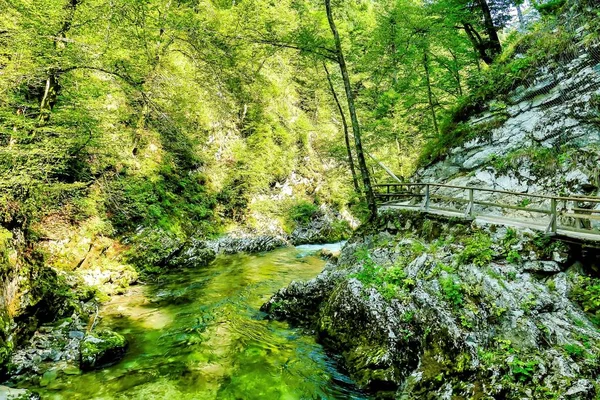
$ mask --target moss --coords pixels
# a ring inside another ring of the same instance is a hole
[[[82,370],[87,370],[104,367],[115,363],[119,361],[126,351],[127,343],[125,337],[115,332],[108,330],[101,330],[88,334],[80,343],[80,348],[81,356],[80,365]]]
[[[572,300],[579,304],[584,310],[592,316],[592,320],[596,323],[600,322],[600,279],[586,276],[575,276],[572,281],[572,287],[569,296]]]
[[[10,270],[9,257],[9,252],[10,244],[12,237],[12,233],[4,228],[0,227],[0,274],[4,275]]]
[[[11,335],[11,330],[12,321],[6,310],[0,310],[0,370],[5,367],[8,360],[11,354],[14,349],[14,343],[13,339]]]

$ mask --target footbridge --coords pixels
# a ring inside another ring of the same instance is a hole
[[[396,209],[415,210],[431,214],[475,220],[479,222],[521,228],[528,228],[540,231],[563,240],[587,243],[595,247],[600,246],[600,197],[568,196],[523,193],[487,188],[429,183],[386,183],[374,185],[376,198],[380,209]]]

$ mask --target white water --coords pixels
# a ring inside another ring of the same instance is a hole
[[[335,252],[340,251],[346,243],[346,241],[336,242],[338,243],[316,244],[308,244],[304,245],[296,246],[296,250],[300,252],[301,255],[306,255],[313,254],[321,250],[326,249]]]

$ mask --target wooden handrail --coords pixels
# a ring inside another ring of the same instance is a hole
[[[384,184],[379,184],[373,185],[374,188],[381,187],[395,187],[414,186],[427,187],[425,186],[468,190],[472,190],[482,192],[489,192],[502,194],[513,195],[524,197],[545,199],[549,200],[554,199],[561,201],[586,201],[600,204],[600,197],[596,198],[592,198],[585,196],[556,196],[537,194],[524,193],[493,189],[489,188],[485,188],[466,186],[451,185],[435,183],[386,183]]]
[[[417,182],[418,183],[386,183],[373,185],[374,188],[386,188],[386,193],[376,194],[377,198],[411,197],[422,198],[421,210],[425,212],[432,210],[440,210],[464,213],[464,217],[475,217],[475,205],[505,209],[509,209],[549,215],[550,220],[545,233],[556,234],[559,228],[559,217],[563,216],[575,219],[578,228],[584,227],[582,220],[600,220],[600,216],[596,215],[600,210],[581,208],[581,202],[600,204],[600,197],[593,198],[585,196],[557,196],[538,194],[523,193],[479,187]],[[549,200],[549,209],[527,207],[527,205],[518,205],[502,204],[491,201],[475,200],[475,192],[495,193],[532,199]],[[445,188],[463,190],[467,192],[467,198],[440,195],[431,192],[431,188]],[[447,203],[460,203],[467,204],[466,210],[441,208],[431,204],[431,200],[437,200]],[[425,191],[412,192],[410,187],[424,187]],[[400,192],[394,192],[392,188],[409,188]],[[564,202],[564,207],[559,210],[558,202]],[[568,202],[574,202],[574,207],[567,207]],[[593,232],[600,237],[600,233]]]

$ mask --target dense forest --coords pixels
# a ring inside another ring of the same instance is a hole
[[[571,42],[569,33],[546,22],[565,2],[555,1],[537,6],[544,18],[530,16],[535,10],[509,1],[439,1],[421,3],[410,1],[338,4],[293,1],[276,4],[265,2],[226,3],[173,1],[105,1],[33,2],[5,1],[2,5],[2,99],[2,227],[23,226],[27,232],[41,230],[46,218],[55,218],[71,226],[84,226],[98,235],[114,237],[143,226],[158,226],[176,235],[212,235],[229,222],[254,225],[263,213],[285,219],[298,202],[327,203],[338,209],[356,206],[359,192],[370,196],[370,166],[376,165],[367,154],[381,160],[401,176],[410,176],[416,167],[437,158],[453,140],[460,114],[497,91],[526,78],[533,66],[562,53]],[[293,201],[272,201],[274,188],[295,181]],[[525,57],[508,62],[516,50]],[[527,25],[528,32],[522,34],[518,27]]]
[[[499,97],[534,81],[541,68],[559,66],[577,58],[582,49],[596,49],[600,40],[600,14],[596,0],[348,0],[0,0],[0,279],[0,364],[5,375],[10,355],[41,326],[74,314],[98,316],[98,305],[136,282],[160,282],[165,271],[183,263],[183,256],[193,254],[199,264],[207,264],[219,250],[203,244],[227,235],[277,237],[294,244],[347,240],[356,226],[377,218],[374,185],[389,180],[405,181],[448,156],[454,147],[476,139],[492,140],[491,132],[508,120],[507,107]],[[503,116],[474,126],[469,120],[481,111]],[[316,220],[321,231],[312,236]]]

